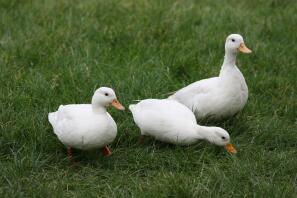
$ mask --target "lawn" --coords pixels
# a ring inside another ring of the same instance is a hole
[[[137,1],[127,0],[59,0],[0,0],[0,54],[1,106],[0,123],[1,127],[0,144],[0,197],[232,197],[296,197],[297,189],[297,46],[297,2],[293,0],[205,1],[183,0],[174,1],[164,0]],[[231,119],[215,123],[203,123],[209,125],[213,124],[227,129],[238,152],[237,156],[231,156],[222,148],[203,142],[187,147],[169,145],[148,139],[143,146],[137,143],[139,131],[133,121],[131,113],[108,109],[118,124],[118,137],[110,146],[114,154],[107,158],[102,156],[100,151],[76,151],[75,155],[80,164],[76,168],[69,164],[64,146],[56,138],[47,119],[47,113],[56,110],[60,104],[79,103],[89,103],[94,90],[102,85],[114,88],[121,103],[126,107],[136,99],[155,98],[165,98],[166,94],[197,80],[217,75],[223,60],[225,37],[231,33],[240,33],[244,37],[246,45],[254,51],[251,55],[239,54],[237,64],[244,75],[249,88],[249,100],[243,111]]]

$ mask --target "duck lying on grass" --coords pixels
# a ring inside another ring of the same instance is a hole
[[[185,106],[173,100],[165,99],[147,99],[139,102],[139,103],[130,105],[129,108],[132,113],[135,122],[141,130],[141,141],[143,141],[144,136],[152,136],[158,140],[174,144],[187,145],[193,144],[200,140],[206,140],[211,143],[221,146],[225,146],[226,150],[230,153],[235,155],[236,151],[230,142],[230,137],[227,131],[221,128],[217,127],[210,127],[202,126],[198,125],[194,113]]]
[[[106,110],[107,106],[111,105],[117,109],[122,110],[126,109],[118,102],[115,92],[110,88],[102,87],[96,90],[92,98],[92,104],[80,104],[60,105],[58,111],[49,113],[48,118],[58,139],[67,147],[67,151],[69,158],[72,158],[72,148],[86,150],[98,148],[102,148],[103,155],[108,156],[112,153],[107,146],[109,144],[114,140],[117,134],[117,126],[111,115]]]
[[[169,97],[169,99],[175,100],[185,105],[194,112],[197,119],[206,119],[204,118],[219,119],[232,116],[241,110],[242,110],[246,103],[248,98],[248,88],[243,75],[242,74],[235,64],[236,58],[238,52],[247,53],[251,53],[251,50],[247,48],[241,35],[236,34],[232,34],[227,37],[225,45],[225,55],[223,64],[219,76],[198,81],[191,84],[179,90]]]

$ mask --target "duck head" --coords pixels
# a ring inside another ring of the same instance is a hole
[[[210,127],[212,132],[212,137],[208,140],[211,142],[219,146],[224,146],[228,153],[232,154],[236,154],[237,152],[236,150],[230,142],[230,137],[229,133],[225,130],[219,127]]]
[[[93,108],[107,107],[110,106],[110,105],[119,110],[125,110],[125,109],[118,101],[115,93],[113,89],[106,87],[102,87],[98,89],[97,89],[94,94],[92,98],[92,104]]]
[[[242,36],[238,34],[232,34],[228,36],[225,43],[225,49],[226,53],[229,53],[236,54],[238,51],[244,53],[251,53],[252,51],[248,48],[247,48],[245,44]]]

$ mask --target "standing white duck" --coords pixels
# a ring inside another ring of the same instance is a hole
[[[173,143],[171,144],[189,145],[195,143],[200,140],[206,140],[214,144],[221,146],[225,146],[228,152],[232,154],[236,153],[236,151],[230,142],[230,138],[228,132],[221,128],[217,127],[211,127],[201,126],[197,124],[195,116],[187,107],[173,100],[165,99],[148,99],[138,102],[140,103],[134,104],[129,106],[130,111],[132,112],[135,123],[137,124],[141,131],[141,142],[145,136],[152,136],[156,139],[164,142]]]
[[[80,104],[60,105],[59,109],[55,112],[49,113],[48,118],[53,128],[54,132],[57,136],[60,141],[67,147],[67,152],[69,157],[72,158],[72,148],[75,148],[85,150],[97,148],[102,148],[103,155],[107,156],[111,154],[111,152],[107,146],[109,144],[114,140],[117,134],[117,126],[114,120],[106,110],[107,106],[111,105],[117,109],[124,110],[124,108],[117,100],[115,92],[110,88],[102,87],[96,90],[92,98],[92,104]]]
[[[198,81],[187,86],[179,90],[171,96],[169,98],[177,101],[185,105],[195,113],[197,119],[202,119],[206,118],[217,119],[228,117],[233,115],[242,110],[246,103],[248,98],[248,88],[243,75],[242,74],[235,64],[238,51],[245,53],[251,53],[251,50],[247,48],[241,35],[237,34],[232,34],[227,37],[225,45],[225,55],[223,64],[219,76]]]

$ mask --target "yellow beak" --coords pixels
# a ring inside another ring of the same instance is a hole
[[[248,49],[244,43],[241,43],[239,48],[238,49],[240,52],[245,53],[251,53],[252,52],[249,48]]]
[[[121,104],[119,103],[117,99],[114,99],[111,104],[113,107],[119,110],[125,110],[125,107]]]
[[[228,153],[232,154],[236,154],[238,152],[236,150],[231,143],[229,143],[225,145],[225,149],[226,149]]]

